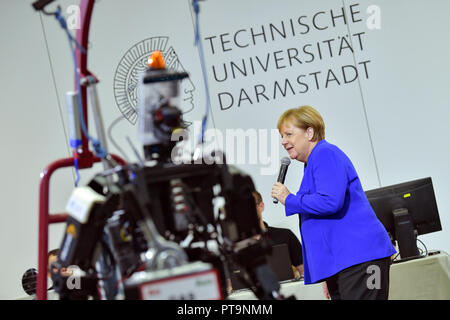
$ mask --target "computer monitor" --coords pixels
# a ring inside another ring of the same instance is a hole
[[[280,244],[272,246],[271,254],[267,256],[267,263],[279,282],[282,282],[294,279],[295,277],[293,272],[290,258],[289,251],[287,244]],[[232,285],[233,290],[238,290],[248,288],[247,285],[240,281],[238,274],[244,271],[240,268],[235,268],[234,270],[230,270],[231,272],[230,277]]]
[[[416,242],[417,240],[417,235],[425,234],[442,230],[431,177],[416,180],[393,185],[366,191],[365,193],[370,203],[378,218],[382,223],[391,237],[392,241],[397,241],[402,261],[422,257],[419,254]]]

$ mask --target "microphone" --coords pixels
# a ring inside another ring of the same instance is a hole
[[[287,157],[283,157],[281,160],[281,164],[277,181],[278,182],[284,183],[287,172],[288,167],[290,164],[291,160]],[[273,201],[274,204],[277,204],[279,200],[275,199]]]

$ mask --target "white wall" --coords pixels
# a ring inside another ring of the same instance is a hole
[[[448,165],[450,156],[446,143],[448,136],[450,66],[447,59],[448,41],[444,41],[450,24],[444,13],[450,9],[448,1],[337,1],[218,1],[201,2],[200,21],[212,104],[210,125],[225,133],[225,129],[273,129],[280,114],[286,109],[306,104],[316,107],[322,114],[326,123],[327,140],[338,145],[351,157],[366,190],[429,176],[433,180],[443,231],[420,237],[430,249],[449,250],[450,201],[446,195],[450,190]],[[31,1],[1,1],[0,5],[1,75],[1,145],[5,148],[1,160],[4,176],[0,191],[3,208],[0,223],[2,265],[0,298],[7,299],[24,295],[20,283],[23,271],[37,265],[38,211],[39,174],[50,162],[70,155],[65,136],[67,129],[64,94],[73,88],[73,68],[66,37],[53,18],[38,15],[31,7]],[[99,1],[94,9],[90,38],[89,69],[100,78],[99,93],[106,127],[121,114],[114,98],[113,83],[117,65],[127,50],[140,41],[150,38],[167,37],[167,49],[172,47],[184,69],[190,73],[194,109],[184,115],[190,121],[200,120],[204,110],[205,93],[197,50],[194,46],[193,16],[187,0],[153,1],[116,1]],[[277,174],[261,175],[261,164],[237,164],[252,176],[266,203],[265,220],[272,225],[290,228],[299,237],[297,217],[285,218],[282,205],[272,205],[270,191]],[[219,82],[214,79],[212,68],[232,61],[239,64],[242,60],[257,56],[262,60],[279,49],[280,62],[277,70],[274,60],[270,60],[268,70]],[[73,187],[74,177],[71,168],[56,172],[52,180],[50,198],[51,213],[62,212]],[[276,80],[283,85],[286,78],[291,79],[295,92],[257,103],[253,86],[263,84],[270,93]],[[305,44],[321,42],[323,58],[306,63],[310,56],[298,53],[303,63],[290,66],[286,53],[289,48],[297,48],[300,52]],[[136,136],[136,126],[123,120],[113,133],[130,158],[134,158],[125,139],[126,134],[139,146]],[[242,87],[253,101],[245,100],[225,110],[220,109],[218,93],[227,91],[238,97]],[[285,183],[293,193],[299,186],[303,168],[299,163],[292,163]],[[339,45],[334,46],[333,57],[328,56],[325,40],[336,39],[330,44],[337,45],[342,37],[350,33],[355,54],[345,48],[339,57]],[[381,8],[381,30],[367,29],[367,8],[374,4]],[[341,67],[356,64],[360,78],[348,84],[343,83]],[[49,248],[59,247],[62,235],[62,225],[51,226]],[[280,29],[283,20],[288,34],[285,40],[278,36],[273,42],[268,31],[270,22]],[[249,37],[250,27],[260,31],[261,25],[266,27],[266,42],[259,36],[254,46]],[[347,16],[347,25],[338,17],[334,28],[330,19],[330,9],[338,16],[344,2]],[[209,37],[219,40],[221,34],[229,51],[222,52],[218,41],[212,55]],[[81,184],[86,183],[101,167],[97,166],[92,170],[83,170]],[[278,141],[268,149],[275,152],[276,167],[283,152]],[[325,89],[326,75],[331,68],[341,84],[331,81]],[[311,25],[312,16],[322,11],[317,17],[319,27],[329,26],[326,30],[314,30]],[[237,36],[238,43],[250,45],[244,48],[233,46],[233,34],[243,29]],[[299,34],[307,29],[296,21],[302,15],[302,22],[310,24],[311,29],[307,34]],[[319,71],[320,89],[316,89],[314,78],[308,74]],[[300,79],[308,83],[309,90],[295,82],[300,74],[308,75]],[[64,9],[78,1],[58,1]],[[367,61],[368,78],[358,62]],[[354,33],[365,32],[361,35],[362,51]],[[350,5],[355,13],[355,22],[351,22]],[[183,105],[185,111],[192,107],[187,100]],[[294,26],[294,36],[290,27],[291,20]]]

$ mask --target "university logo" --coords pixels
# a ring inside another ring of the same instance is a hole
[[[146,39],[139,42],[129,49],[124,55],[120,61],[115,72],[113,88],[116,104],[123,115],[128,121],[134,125],[137,120],[138,90],[139,75],[146,70],[148,58],[153,51],[158,50],[162,52],[165,60],[166,68],[172,71],[186,72],[172,46],[169,46],[169,37],[158,36]],[[187,113],[194,109],[193,94],[195,87],[190,79],[186,78],[181,83],[181,92],[182,106],[184,107],[183,114]]]

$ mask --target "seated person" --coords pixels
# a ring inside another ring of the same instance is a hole
[[[34,267],[26,271],[22,277],[22,284],[23,288],[26,293],[35,297],[36,293],[37,281],[37,271]],[[48,252],[48,266],[47,270],[48,280],[52,281],[51,274],[51,269],[53,268],[53,272],[56,272],[56,268],[53,267],[52,268],[52,263],[58,260],[59,249],[54,249]],[[73,272],[67,268],[62,268],[61,273],[64,276],[70,276]],[[50,291],[54,289],[52,284],[47,290]]]
[[[261,228],[264,232],[264,236],[268,237],[269,242],[273,246],[281,244],[287,244],[289,252],[290,259],[292,264],[292,268],[295,278],[299,279],[303,278],[302,248],[298,239],[292,231],[288,229],[268,226],[268,224],[263,221],[262,214],[264,210],[264,202],[262,201],[262,197],[260,193],[254,190],[253,194],[255,201],[258,217],[260,222]],[[230,294],[232,290],[231,280],[227,278],[227,289]]]
[[[256,207],[261,226],[262,229],[266,231],[266,235],[269,241],[273,246],[280,244],[287,244],[291,261],[296,279],[299,279],[303,278],[302,248],[299,240],[291,230],[283,228],[271,227],[263,220],[262,216],[265,206],[261,195],[258,191],[254,191],[253,195],[255,199]]]
[[[52,267],[52,263],[57,261],[59,252],[59,249],[52,249],[48,254],[48,276],[50,280],[51,278],[51,274],[50,272]],[[69,269],[71,268],[61,268],[61,274],[64,276],[68,276],[72,275],[73,271]],[[54,273],[56,269],[57,268],[53,268]]]

